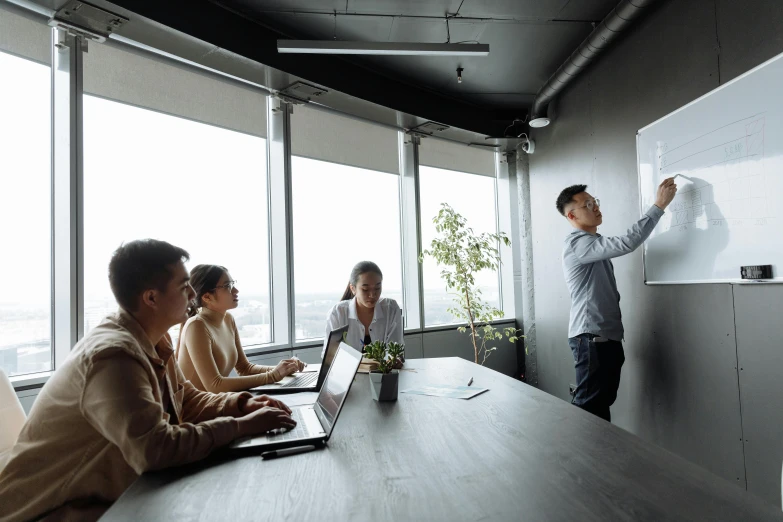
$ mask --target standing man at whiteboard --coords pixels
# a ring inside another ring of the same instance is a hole
[[[648,238],[678,190],[673,178],[667,178],[658,188],[656,202],[628,231],[625,236],[604,237],[596,232],[602,221],[599,201],[586,192],[587,185],[574,185],[562,190],[556,202],[557,209],[575,229],[565,240],[562,260],[565,279],[571,295],[569,342],[575,361],[576,383],[572,404],[611,422],[610,406],[615,402],[620,381],[621,369],[625,359],[623,347],[624,331],[621,318],[620,300],[611,259],[633,252]]]

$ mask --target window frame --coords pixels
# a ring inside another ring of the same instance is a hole
[[[500,155],[496,153],[494,157],[494,164],[495,176],[491,177],[483,174],[456,170],[439,166],[425,165],[424,166],[441,170],[472,176],[489,178],[493,180],[492,197],[495,211],[494,220],[494,233],[505,232],[510,238],[513,233],[511,222],[511,205],[506,205],[501,211],[501,201],[510,201],[507,196],[511,193],[510,180],[506,169],[505,178],[501,178]],[[504,317],[491,321],[492,324],[496,323],[507,322],[514,313],[513,286],[513,250],[499,242],[497,246],[501,262],[501,266],[496,274],[498,289],[498,309],[504,312]],[[440,323],[427,325],[425,315],[423,277],[422,272],[421,293],[421,324],[424,325],[422,331],[441,330],[445,328],[467,326],[467,322]],[[512,292],[506,292],[512,296],[511,300],[504,298],[503,286],[509,286]],[[417,211],[421,220],[421,208],[419,203]],[[419,240],[421,245],[422,240],[420,232]],[[418,182],[418,168],[417,164],[417,184]],[[505,229],[500,225],[508,225]],[[505,189],[500,189],[502,184]]]

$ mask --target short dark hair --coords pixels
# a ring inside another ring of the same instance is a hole
[[[172,276],[169,266],[189,260],[188,252],[167,242],[151,239],[141,239],[120,245],[114,253],[109,264],[109,280],[111,289],[119,305],[128,311],[136,311],[140,294],[146,290],[152,288],[164,291]]]
[[[586,191],[587,185],[579,184],[577,185],[573,185],[566,188],[560,193],[556,201],[556,207],[558,211],[561,215],[565,216],[565,206],[573,201],[575,195]]]

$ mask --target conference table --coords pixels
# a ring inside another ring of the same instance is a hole
[[[458,358],[409,359],[400,375],[398,401],[382,403],[372,401],[367,374],[358,374],[328,444],[324,449],[266,461],[257,455],[236,457],[220,451],[204,462],[163,471],[143,474],[100,520],[297,521],[425,521],[510,520],[550,521],[783,520],[783,513],[726,480],[540,390],[486,368]],[[403,390],[426,384],[467,384],[472,377],[474,386],[490,390],[469,400],[407,394]],[[292,404],[313,402],[314,393],[281,397]]]

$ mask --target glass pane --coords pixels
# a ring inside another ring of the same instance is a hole
[[[351,270],[358,261],[369,260],[378,264],[384,274],[383,296],[395,299],[402,308],[401,255],[399,209],[399,177],[395,175],[294,156],[292,160],[292,177],[295,303],[296,313],[296,340],[323,338],[327,313],[339,300],[347,285]]]
[[[116,311],[117,306],[108,284],[107,269],[112,252],[123,242],[149,237],[167,241],[188,251],[191,257],[188,267],[206,263],[224,265],[238,282],[240,305],[233,311],[244,348],[271,341],[269,287],[266,152],[265,139],[92,96],[84,96],[84,163],[85,333],[95,326],[106,314]]]
[[[465,218],[468,226],[478,234],[485,232],[493,233],[497,232],[494,178],[424,166],[420,166],[420,187],[422,247],[427,250],[436,234],[434,225],[432,221],[440,209],[441,203],[447,203]],[[454,296],[448,292],[445,283],[440,276],[441,270],[432,258],[426,258],[423,267],[423,289],[425,326],[448,324],[456,322],[455,318],[446,310],[454,305],[453,300]],[[498,276],[496,272],[483,271],[476,275],[476,285],[482,292],[482,296],[487,304],[500,308]]]
[[[0,299],[0,365],[8,376],[52,370],[51,339],[51,70],[48,66],[0,52],[0,140],[0,194],[4,195],[0,211],[0,244],[4,245],[4,255],[0,255],[0,273],[6,274]]]

